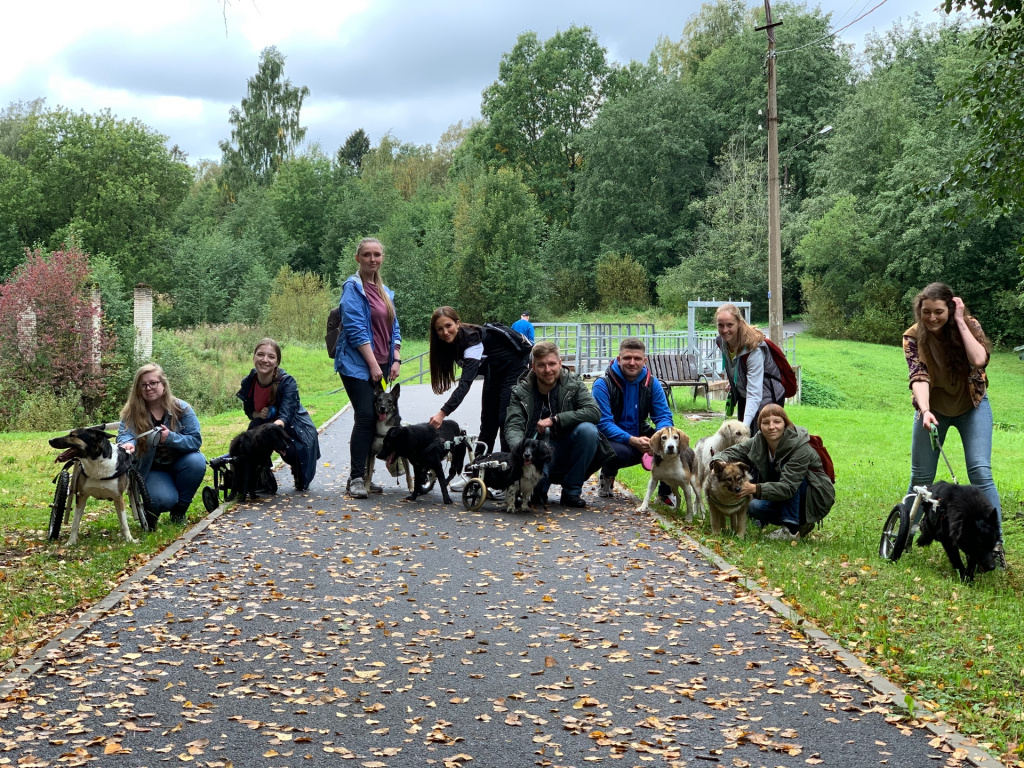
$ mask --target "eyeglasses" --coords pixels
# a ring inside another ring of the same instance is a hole
[[[161,385],[163,383],[158,380],[157,381],[145,382],[141,382],[139,386],[142,389],[153,389]]]

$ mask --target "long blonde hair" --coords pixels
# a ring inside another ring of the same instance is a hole
[[[161,366],[155,363],[149,363],[139,368],[134,376],[132,388],[127,401],[120,413],[121,421],[137,435],[152,428],[152,418],[147,404],[142,397],[141,381],[144,376],[151,373],[157,373],[163,386],[163,395],[160,402],[166,413],[171,415],[170,429],[174,432],[179,425],[183,410],[173,396],[165,373]],[[135,447],[140,451],[146,450],[147,438],[141,438]]]
[[[737,340],[739,344],[738,350],[746,349],[752,350],[761,344],[765,337],[763,333],[750,325],[744,319],[742,313],[736,305],[731,303],[724,303],[717,308],[716,313],[716,318],[721,313],[725,312],[731,314],[735,319],[737,323]]]
[[[396,314],[394,306],[384,287],[384,282],[379,271],[375,277],[375,287],[379,295],[387,307],[389,327],[393,327]],[[357,248],[357,256],[361,256],[367,245],[372,244],[376,244],[381,247],[382,256],[384,253],[384,245],[377,239],[368,237],[361,240]]]

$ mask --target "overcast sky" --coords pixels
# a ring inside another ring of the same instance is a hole
[[[203,158],[219,159],[218,141],[229,137],[228,109],[239,104],[263,48],[274,44],[286,57],[286,77],[311,89],[301,114],[308,138],[332,154],[354,129],[364,128],[375,145],[387,130],[403,141],[434,144],[448,125],[478,117],[482,89],[495,80],[501,55],[511,49],[520,33],[532,29],[543,39],[574,24],[590,26],[614,61],[646,60],[660,34],[678,40],[686,21],[700,8],[700,0],[501,0],[230,0],[226,7],[218,0],[171,0],[161,3],[125,0],[49,0],[9,3],[4,11],[5,33],[0,52],[0,108],[13,101],[46,97],[48,105],[95,112],[107,106],[122,119],[136,117],[180,146],[192,161]],[[859,48],[871,30],[881,32],[916,13],[926,22],[939,21],[938,0],[883,0],[883,5],[839,35]],[[821,9],[832,14],[833,28],[841,27],[876,6],[880,0],[821,0]]]

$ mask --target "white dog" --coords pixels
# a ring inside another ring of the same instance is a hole
[[[653,464],[646,494],[638,511],[646,511],[650,509],[649,502],[659,482],[663,482],[670,486],[678,499],[684,499],[686,506],[686,522],[692,521],[694,505],[699,512],[702,508],[702,502],[693,469],[695,456],[694,452],[689,446],[689,437],[682,431],[674,427],[666,427],[657,431],[650,439],[650,446],[653,457]]]
[[[696,459],[695,464],[698,487],[706,493],[706,487],[711,475],[711,463],[717,454],[730,447],[737,444],[750,437],[750,428],[738,420],[731,419],[723,421],[717,432],[710,436],[700,439],[695,446]]]

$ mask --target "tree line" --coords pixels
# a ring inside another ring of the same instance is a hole
[[[309,90],[286,79],[285,58],[275,47],[264,50],[240,106],[232,108],[220,161],[189,164],[180,150],[136,120],[50,108],[41,102],[11,104],[0,116],[0,274],[11,274],[25,258],[25,248],[55,249],[72,241],[91,256],[105,300],[117,307],[129,286],[143,280],[157,290],[157,323],[168,328],[229,321],[264,322],[275,295],[302,285],[328,292],[355,268],[352,257],[358,239],[376,235],[387,248],[385,272],[408,336],[422,336],[432,307],[452,303],[467,320],[513,320],[524,307],[543,317],[597,309],[643,308],[653,302],[679,313],[690,299],[750,299],[756,316],[767,315],[767,197],[765,101],[763,10],[738,0],[716,0],[701,7],[678,37],[662,37],[646,61],[613,62],[590,28],[573,26],[546,39],[525,31],[499,62],[495,80],[482,93],[480,122],[453,124],[434,146],[409,144],[390,134],[372,140],[358,127],[333,153],[306,141],[300,113]],[[819,9],[783,2],[776,7],[778,88],[785,311],[804,312],[814,331],[827,336],[895,344],[908,319],[909,297],[936,278],[951,284],[997,340],[1024,340],[1020,278],[1024,225],[1019,216],[1019,155],[1020,89],[984,87],[1019,72],[1020,20],[1012,1],[978,18],[951,17],[936,25],[907,21],[869,38],[858,56],[831,33],[830,17]]]

